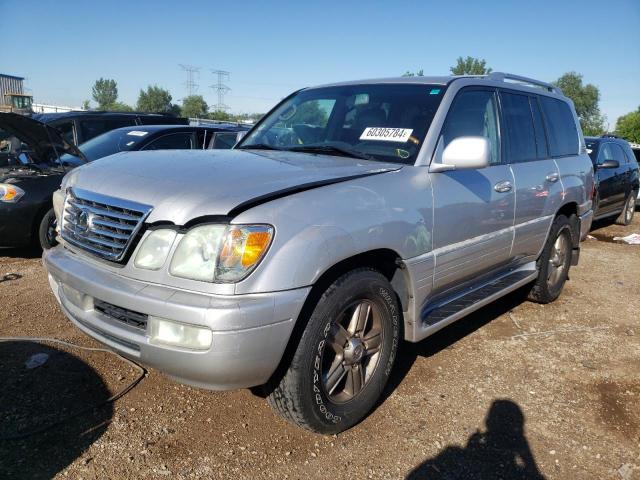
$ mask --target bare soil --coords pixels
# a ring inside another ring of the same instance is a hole
[[[132,391],[112,404],[74,416],[77,411],[99,403],[128,384],[137,374],[129,365],[108,354],[19,341],[0,343],[0,478],[132,479],[137,478],[494,478],[622,479],[640,478],[640,247],[614,243],[607,239],[640,231],[640,214],[630,227],[598,225],[594,233],[599,239],[584,242],[579,266],[573,268],[564,292],[556,302],[545,306],[524,301],[521,290],[462,320],[417,345],[403,343],[392,380],[381,403],[363,423],[340,435],[325,437],[303,431],[274,416],[265,401],[249,391],[211,392],[177,384],[152,369]],[[0,336],[53,337],[86,346],[100,346],[66,321],[52,295],[37,251],[0,250]],[[50,355],[44,365],[28,370],[24,363],[36,352]],[[49,430],[28,434],[70,415],[69,419]]]

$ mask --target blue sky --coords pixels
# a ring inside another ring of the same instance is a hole
[[[446,74],[458,56],[482,56],[495,71],[507,71],[550,81],[571,70],[584,74],[584,80],[601,88],[601,107],[613,128],[617,117],[640,106],[640,0],[576,1],[548,0],[526,1],[462,1],[370,2],[328,1],[318,2],[116,1],[92,2],[70,1],[0,0],[3,22],[0,32],[0,72],[27,77],[27,85],[37,102],[77,106],[90,97],[91,86],[99,76],[117,79],[121,100],[134,105],[140,89],[152,83],[169,89],[176,101],[186,96],[186,73],[179,68],[180,63],[202,67],[196,80],[200,85],[198,91],[210,103],[216,103],[211,68],[230,71],[230,91],[224,100],[234,112],[263,112],[296,88],[335,81],[400,75],[407,70],[424,69],[426,74]]]

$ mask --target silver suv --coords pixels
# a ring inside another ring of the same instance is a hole
[[[83,166],[68,174],[54,200],[59,219],[61,245],[43,254],[51,286],[65,313],[80,330],[124,355],[162,371],[181,382],[213,390],[262,386],[273,408],[286,419],[314,432],[335,433],[355,425],[373,408],[387,382],[401,341],[418,342],[467,314],[522,286],[530,289],[529,299],[545,303],[556,299],[578,258],[580,241],[589,229],[592,217],[593,171],[572,103],[554,86],[522,77],[495,73],[478,77],[420,77],[349,82],[299,90],[285,99],[261,120],[232,151],[126,152]]]

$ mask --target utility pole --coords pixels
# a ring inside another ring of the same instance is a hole
[[[179,65],[187,74],[187,79],[185,83],[186,89],[187,87],[188,96],[192,96],[197,90],[199,85],[194,81],[195,74],[199,73],[200,68],[191,65],[179,64]]]
[[[218,103],[214,105],[214,109],[218,111],[225,111],[230,108],[224,102],[224,95],[231,90],[224,82],[229,80],[230,76],[230,72],[221,70],[212,70],[212,73],[217,76],[217,80],[216,84],[210,86],[217,94],[218,99]]]

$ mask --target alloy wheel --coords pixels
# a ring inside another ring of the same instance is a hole
[[[327,346],[324,350],[322,358],[322,384],[326,394],[334,403],[341,403],[348,402],[356,396],[365,388],[378,364],[383,337],[382,318],[379,307],[373,302],[369,300],[358,300],[342,311],[333,324],[327,337]]]
[[[566,231],[561,231],[553,244],[549,258],[548,273],[547,281],[550,288],[554,288],[559,283],[566,268],[566,261],[569,254],[569,241],[567,237]]]

